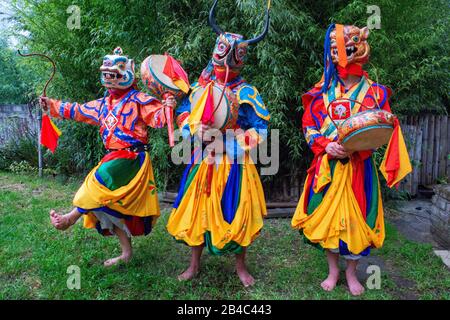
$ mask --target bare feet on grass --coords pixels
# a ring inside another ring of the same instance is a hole
[[[109,259],[104,262],[104,266],[107,267],[109,267],[118,264],[122,262],[124,263],[128,263],[131,259],[132,256],[131,253],[129,254],[123,254],[117,257]]]
[[[69,213],[64,215],[56,213],[56,211],[55,210],[51,210],[49,215],[52,225],[57,229],[62,231],[67,229],[74,224],[75,224],[81,215],[76,208]]]
[[[190,280],[197,276],[197,275],[199,272],[199,266],[194,266],[190,265],[188,269],[178,276],[178,280],[181,281],[185,281]]]
[[[348,260],[347,262],[346,277],[350,293],[354,296],[358,296],[364,294],[365,290],[363,286],[359,281],[356,274],[356,267],[358,263],[358,261]]]
[[[335,272],[330,272],[327,278],[321,283],[321,287],[326,291],[332,291],[336,286],[339,279],[339,271]]]
[[[362,295],[365,291],[364,287],[362,285],[357,278],[356,274],[347,270],[346,272],[346,276],[347,282],[349,289],[350,293],[354,296],[357,296]]]
[[[245,259],[247,248],[243,248],[243,249],[242,253],[238,254],[236,254],[236,271],[243,286],[247,288],[254,285],[255,284],[255,280],[251,274],[248,271],[245,261]]]
[[[127,263],[131,260],[133,251],[132,252],[132,247],[131,238],[129,238],[126,232],[116,226],[114,226],[114,232],[117,237],[118,237],[120,244],[122,253],[120,256],[106,260],[104,263],[104,267],[109,267],[115,265],[116,265],[122,262]]]
[[[197,246],[191,247],[191,260],[189,268],[177,277],[179,281],[185,281],[190,280],[197,276],[200,270],[200,261],[204,245],[199,245],[201,246]]]
[[[236,271],[243,286],[247,288],[252,286],[255,284],[255,280],[251,274],[248,271],[245,265],[243,266],[236,265]]]
[[[329,269],[329,273],[327,278],[321,283],[321,287],[326,291],[331,291],[335,288],[337,283],[339,279],[339,255],[338,253],[334,253],[329,250],[326,251],[326,252]]]

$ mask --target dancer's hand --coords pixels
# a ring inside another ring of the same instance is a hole
[[[43,111],[48,111],[49,106],[50,102],[50,99],[49,98],[44,96],[40,96],[39,101],[39,103]]]
[[[325,149],[326,153],[335,158],[342,159],[347,158],[349,155],[350,154],[346,152],[343,146],[336,142],[332,142],[328,144]]]
[[[176,107],[177,103],[177,102],[173,95],[169,95],[166,97],[167,98],[162,100],[162,103],[164,107],[168,107],[174,109]]]

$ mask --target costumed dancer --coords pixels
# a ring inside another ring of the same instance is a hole
[[[96,167],[90,172],[73,200],[74,209],[69,214],[61,215],[51,209],[50,216],[51,222],[56,229],[65,230],[76,222],[80,217],[84,215],[84,227],[89,228],[96,228],[101,235],[117,235],[123,252],[120,256],[105,261],[104,266],[111,266],[121,261],[128,262],[132,255],[131,236],[149,235],[160,213],[152,166],[148,150],[148,127],[161,128],[167,123],[163,108],[177,105],[173,99],[161,102],[155,98],[137,90],[134,68],[134,61],[123,55],[121,47],[117,47],[111,55],[106,55],[100,68],[102,85],[107,88],[107,94],[103,98],[82,104],[59,101],[42,96],[39,101],[45,111],[50,110],[51,116],[86,123],[100,127],[100,133],[107,153]]]
[[[216,0],[210,10],[209,23],[218,36],[211,61],[192,88],[190,96],[184,99],[177,110],[177,123],[185,138],[199,137],[205,141],[209,129],[216,128],[223,133],[230,129],[239,129],[231,135],[223,135],[208,146],[219,142],[224,152],[210,150],[205,142],[198,150],[194,149],[191,161],[185,170],[167,227],[169,232],[175,239],[192,247],[192,256],[189,268],[179,276],[179,280],[187,280],[192,278],[199,272],[201,255],[205,245],[211,254],[216,255],[231,253],[236,254],[236,271],[243,285],[247,287],[254,284],[254,279],[248,271],[245,262],[246,249],[255,239],[263,226],[263,218],[266,214],[266,207],[263,190],[257,170],[249,156],[248,151],[256,146],[266,138],[269,114],[256,88],[245,81],[240,75],[247,52],[247,47],[263,40],[269,30],[269,7],[267,8],[263,33],[253,39],[246,40],[240,35],[221,31],[215,20]]]
[[[364,292],[364,288],[357,279],[356,268],[360,258],[369,255],[371,248],[380,248],[383,244],[385,233],[380,185],[372,150],[350,152],[344,148],[338,139],[338,131],[336,127],[346,118],[369,109],[381,109],[390,112],[389,97],[391,93],[389,89],[370,80],[362,66],[368,62],[370,50],[367,40],[369,33],[368,28],[359,28],[355,26],[332,24],[329,28],[325,39],[324,58],[325,71],[322,81],[302,97],[304,112],[302,123],[305,138],[314,155],[314,159],[308,171],[304,189],[292,221],[293,228],[299,229],[309,243],[326,250],[329,268],[329,275],[321,285],[324,290],[329,291],[333,290],[339,278],[338,256],[343,256],[347,263],[346,274],[347,284],[352,295],[359,295]],[[393,187],[411,171],[411,165],[398,121],[395,117],[394,128],[381,168],[389,187]],[[328,114],[328,106],[332,107],[330,112],[332,120]]]

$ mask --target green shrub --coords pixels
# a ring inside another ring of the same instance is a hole
[[[15,161],[14,161],[10,164],[8,170],[16,174],[33,173],[33,174],[37,173],[38,169],[37,168],[30,165],[27,161],[23,160],[19,162]]]

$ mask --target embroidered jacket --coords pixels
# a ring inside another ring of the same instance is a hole
[[[163,107],[159,100],[151,96],[133,89],[131,89],[118,99],[113,99],[109,96],[82,104],[66,102],[50,99],[50,112],[53,117],[68,119],[95,125],[100,127],[100,132],[104,145],[106,149],[121,149],[136,145],[144,144],[148,144],[148,138],[147,127],[160,128],[165,125],[166,119],[163,111]]]

